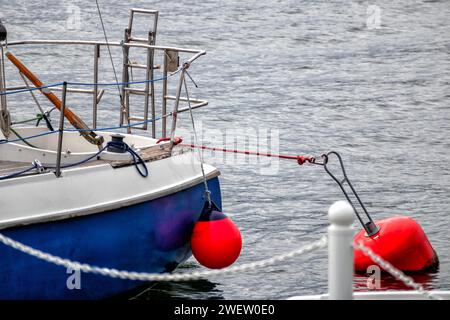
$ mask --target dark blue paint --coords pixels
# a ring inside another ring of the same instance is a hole
[[[150,272],[161,272],[170,271],[191,256],[190,241],[193,226],[200,216],[204,203],[204,185],[200,184],[183,191],[147,202],[119,209],[77,218],[6,229],[1,231],[5,235],[32,247],[61,257],[88,264],[131,271]],[[0,244],[0,299],[100,299],[134,288],[143,284],[139,281],[120,280],[93,274],[81,273],[81,289],[69,290],[66,285],[67,280],[70,275],[64,267],[57,266],[27,255]],[[208,181],[213,201],[221,208],[220,187],[218,177]]]

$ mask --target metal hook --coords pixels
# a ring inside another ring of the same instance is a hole
[[[347,200],[352,207],[358,219],[365,230],[368,236],[372,236],[378,233],[379,229],[377,225],[373,221],[356,191],[353,187],[346,173],[343,161],[340,155],[336,151],[332,151],[327,154],[322,155],[323,160],[324,158],[323,165],[325,170],[332,179],[338,184]],[[339,163],[341,167],[344,178],[340,180],[332,173],[328,167],[328,164],[330,155],[335,155],[338,159]],[[345,182],[350,187],[351,191],[358,202],[360,206],[369,220],[369,222],[365,223],[356,209],[353,203],[344,187]]]

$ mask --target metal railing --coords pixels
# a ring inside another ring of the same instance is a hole
[[[24,41],[17,41],[8,43],[8,48],[32,45],[33,46],[51,45],[54,46],[93,46],[94,50],[93,59],[93,83],[71,83],[71,86],[82,85],[91,86],[92,89],[69,88],[66,81],[62,87],[53,87],[44,90],[57,91],[62,91],[62,101],[61,116],[59,122],[59,133],[57,151],[56,169],[55,173],[58,178],[61,174],[62,143],[64,136],[64,110],[66,107],[67,93],[75,93],[92,94],[92,130],[96,130],[98,123],[98,105],[106,89],[100,89],[101,86],[112,86],[117,84],[105,84],[99,82],[99,60],[100,50],[105,46],[127,48],[131,47],[157,51],[163,53],[163,76],[158,81],[162,81],[161,108],[161,137],[167,137],[167,118],[172,117],[170,135],[171,139],[170,148],[173,148],[173,142],[176,126],[178,113],[190,110],[187,108],[179,108],[180,101],[184,102],[188,101],[187,97],[181,97],[181,90],[185,75],[186,70],[193,62],[206,53],[205,51],[201,50],[164,46],[159,46],[142,43],[107,42],[101,41],[65,40],[26,40]],[[190,53],[192,54],[175,72],[169,73],[167,66],[169,63],[168,58],[174,51],[177,55],[180,53]],[[152,136],[155,137],[155,115],[154,104],[152,104],[152,116],[151,120],[134,117],[128,117],[128,124],[123,127],[131,131],[130,120],[141,120],[145,124],[152,122]],[[168,94],[169,84],[168,78],[180,72],[175,96]],[[2,92],[31,89],[27,86],[21,86],[7,87],[5,77],[2,77],[4,85]],[[190,99],[192,109],[202,107],[208,104],[207,100],[194,99]],[[173,101],[174,105],[171,112],[167,112],[167,106],[170,101]],[[152,77],[151,81],[138,81],[149,84],[153,84],[156,80]],[[6,45],[0,44],[2,55],[1,59],[4,60],[3,52]],[[2,95],[1,97],[6,109],[6,95]],[[121,105],[121,119],[120,126],[123,126],[122,111]],[[119,86],[125,87],[126,83],[118,83]]]
[[[62,149],[62,145],[64,133],[64,113],[66,105],[67,97],[67,84],[65,81],[63,85],[62,98],[62,103],[60,113],[59,130],[58,137],[57,156],[56,165],[56,169],[55,174],[58,179],[61,175],[61,165]]]
[[[182,53],[192,53],[193,55],[183,63],[188,66],[201,56],[207,53],[203,50],[165,46],[159,46],[140,43],[107,42],[101,41],[67,40],[25,40],[21,41],[8,42],[8,47],[14,47],[31,45],[36,46],[41,45],[64,46],[68,45],[73,46],[93,46],[94,50],[93,59],[93,69],[92,76],[93,78],[92,89],[87,90],[83,89],[67,88],[67,92],[78,93],[87,93],[93,95],[92,104],[92,119],[93,129],[97,129],[98,119],[98,104],[105,91],[98,88],[102,85],[99,81],[99,55],[102,48],[106,46],[124,48],[139,48],[147,50],[152,50],[162,52],[163,56],[162,84],[161,105],[162,122],[161,127],[161,137],[167,137],[167,115],[167,106],[170,101],[175,101],[175,104],[180,103],[176,101],[177,97],[168,94],[169,82],[170,75],[167,70],[168,60],[171,52]],[[209,103],[205,100],[193,99],[190,101],[194,102],[193,108],[203,107]],[[5,87],[5,91],[17,90],[25,87]],[[186,97],[179,97],[182,101],[186,101]],[[152,109],[152,119],[156,113]],[[139,118],[131,118],[134,120],[144,120]],[[63,90],[58,88],[52,88],[52,90]],[[5,46],[3,43],[0,47],[3,49]],[[1,98],[6,100],[5,95]],[[121,83],[122,88],[125,85]],[[151,67],[147,64],[147,68]],[[153,84],[153,81],[148,82]]]

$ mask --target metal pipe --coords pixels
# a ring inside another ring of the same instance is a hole
[[[167,68],[168,66],[167,51],[164,51],[163,56],[164,54],[163,65],[163,79],[162,95],[163,93],[162,102],[162,110],[161,112],[164,116],[167,112],[167,102],[168,82],[167,76],[168,76]],[[167,133],[167,128],[166,130],[167,123],[167,119],[164,117],[162,120],[162,125],[161,123],[162,129],[162,138],[165,138]]]
[[[77,93],[94,94],[94,90],[87,89],[83,89],[67,88],[67,92],[70,93]],[[98,90],[97,91],[97,99],[99,102],[101,98],[105,91],[105,89],[100,89]],[[49,91],[63,91],[63,88],[55,87],[51,87],[53,88],[48,88]]]
[[[179,109],[178,110],[178,114],[183,113],[187,111],[196,109],[207,105],[207,101],[206,103],[202,103],[196,104],[191,105],[191,108],[187,107],[186,107]],[[141,117],[130,117],[130,120],[139,121],[144,121],[145,119]],[[162,119],[172,116],[174,114],[171,112],[166,114],[165,114],[160,117]]]
[[[93,94],[94,92],[93,90],[89,89],[81,89],[71,88],[67,88],[67,92],[78,93],[84,93]],[[14,86],[6,88],[6,91],[13,91],[20,90],[29,89],[29,87],[25,86]],[[48,88],[45,90],[52,91],[63,91],[63,89],[58,87],[51,87],[53,88]],[[102,90],[104,91],[104,89],[102,89],[100,90],[99,91],[99,95],[100,94]]]
[[[4,56],[4,50],[3,46],[1,46],[0,59],[0,93],[4,93],[6,90],[6,79],[5,75]],[[1,95],[0,100],[1,110],[7,110],[7,106],[6,95]]]
[[[0,135],[2,132],[6,139],[9,135],[11,130],[10,123],[10,115],[7,106],[7,100],[6,95],[1,95],[0,98]],[[6,92],[6,80],[4,60],[4,49],[1,45],[0,60],[0,93]]]
[[[99,89],[99,92],[97,96],[97,104],[99,103],[105,92],[105,89],[101,89],[100,91]]]
[[[129,101],[128,94],[125,90],[127,86],[122,84],[121,91],[122,99],[120,107],[120,125],[122,126],[126,119],[129,125]],[[122,48],[123,61],[122,72],[122,82],[126,84],[129,80],[128,63],[129,48],[124,46]],[[125,29],[124,34],[124,44],[129,41],[129,29]],[[128,128],[127,132],[130,133],[130,131]]]
[[[131,34],[133,22],[134,15],[134,11],[132,7],[130,10],[129,21],[128,25],[128,29],[130,33]]]
[[[67,84],[65,81],[63,84],[62,99],[62,103],[60,111],[60,121],[59,125],[58,144],[57,152],[56,169],[55,174],[58,179],[61,175],[61,163],[62,151],[62,147],[64,128],[64,122],[65,118],[64,113],[66,105],[67,88]]]
[[[100,54],[100,45],[95,45],[94,50],[94,85],[95,83],[93,90],[93,129],[97,129],[97,116],[98,96],[98,84],[97,86],[98,80],[98,66]]]
[[[20,41],[8,42],[8,47],[14,46],[25,45],[95,45],[106,46],[123,47],[121,46],[129,47],[133,47],[148,48],[161,51],[167,50],[174,51],[204,55],[207,51],[197,49],[173,47],[150,45],[142,43],[130,43],[114,42],[96,41],[74,40],[24,40]],[[1,47],[6,45],[0,44]]]
[[[148,119],[148,115],[149,97],[150,84],[146,81],[144,92],[145,92],[144,105],[144,118],[146,122]],[[153,73],[152,65],[153,63],[151,58],[151,54],[150,49],[147,49],[146,78],[147,81],[149,80]],[[148,44],[152,44],[152,34],[153,33],[149,32],[147,40]],[[143,130],[147,130],[148,126],[147,122],[143,124]],[[156,138],[155,137],[152,131],[152,138]],[[153,129],[153,124],[152,127]]]
[[[171,151],[173,149],[175,134],[177,120],[178,114],[178,110],[181,93],[182,88],[184,79],[185,69],[186,68],[183,68],[180,73],[179,82],[176,94],[177,99],[175,100],[174,107],[172,113],[172,120],[170,138],[171,138],[169,147]]]
[[[199,103],[204,103],[208,104],[208,101],[206,100],[196,99],[190,98],[189,100],[190,102]],[[166,95],[165,98],[168,100],[174,100],[178,97],[170,95]],[[180,101],[188,102],[186,101],[188,101],[187,97],[179,97]]]
[[[152,10],[154,15],[154,23],[153,27],[154,39],[153,38],[154,42],[153,44],[157,43],[156,42],[156,38],[158,22],[159,15],[159,11],[155,10]]]
[[[353,241],[353,235],[352,224],[354,220],[354,212],[352,206],[346,201],[337,201],[329,208],[328,215],[330,223],[328,230],[328,236],[329,240],[328,249],[328,288],[330,300],[348,300],[353,299],[353,283],[354,265],[352,241]]]
[[[146,69],[147,67],[147,66],[143,64],[130,63],[126,65],[131,68],[142,69]],[[162,67],[159,65],[155,65],[154,64],[153,69],[159,69]]]
[[[154,59],[155,55],[153,49],[149,49],[150,52],[151,50],[151,79],[152,81],[150,85],[151,85],[151,98],[152,122],[152,137],[156,139],[156,122],[155,120],[156,116],[156,112],[155,91],[155,85],[153,81],[154,79]],[[156,13],[155,16],[154,28],[153,33],[153,44],[157,43],[156,42],[157,22],[158,17],[158,13]]]
[[[153,82],[154,76],[153,63],[154,65],[154,50],[148,48],[147,55],[147,61],[146,80],[152,80],[152,83],[147,82],[145,88],[146,93],[145,100],[145,117],[148,119],[149,92],[150,89],[151,104],[151,108],[152,126],[152,138],[156,138],[156,122],[153,120],[156,118],[155,101],[155,87]],[[155,37],[155,32],[149,32],[149,44],[154,44],[155,40],[154,35]],[[145,130],[147,129],[147,122],[144,126]]]
[[[152,10],[136,8],[132,8],[130,11],[138,13],[151,14],[156,14],[159,12],[156,10]]]
[[[185,63],[190,64],[201,56],[206,55],[206,51],[201,51],[197,53],[192,57],[185,62]]]

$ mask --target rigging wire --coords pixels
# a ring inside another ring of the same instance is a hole
[[[124,101],[119,84],[117,74],[112,56],[112,55],[107,35],[102,16],[100,7],[98,1],[99,0],[95,0],[96,2],[97,10],[101,24],[108,52],[112,67],[116,83],[117,89],[119,94],[121,106],[123,107],[124,103]]]
[[[203,159],[202,152],[199,148],[198,150],[200,163],[203,180],[204,185],[205,189],[205,199],[208,203],[208,204],[210,208],[212,204],[211,197],[211,193],[208,187],[207,180],[205,173]],[[185,75],[183,73],[183,77],[182,81],[183,81],[189,110],[191,122],[194,135],[195,143],[197,144],[199,143],[196,129],[192,110],[189,94],[186,81]],[[197,86],[194,81],[195,86],[197,87]],[[188,76],[192,79],[190,75]]]

